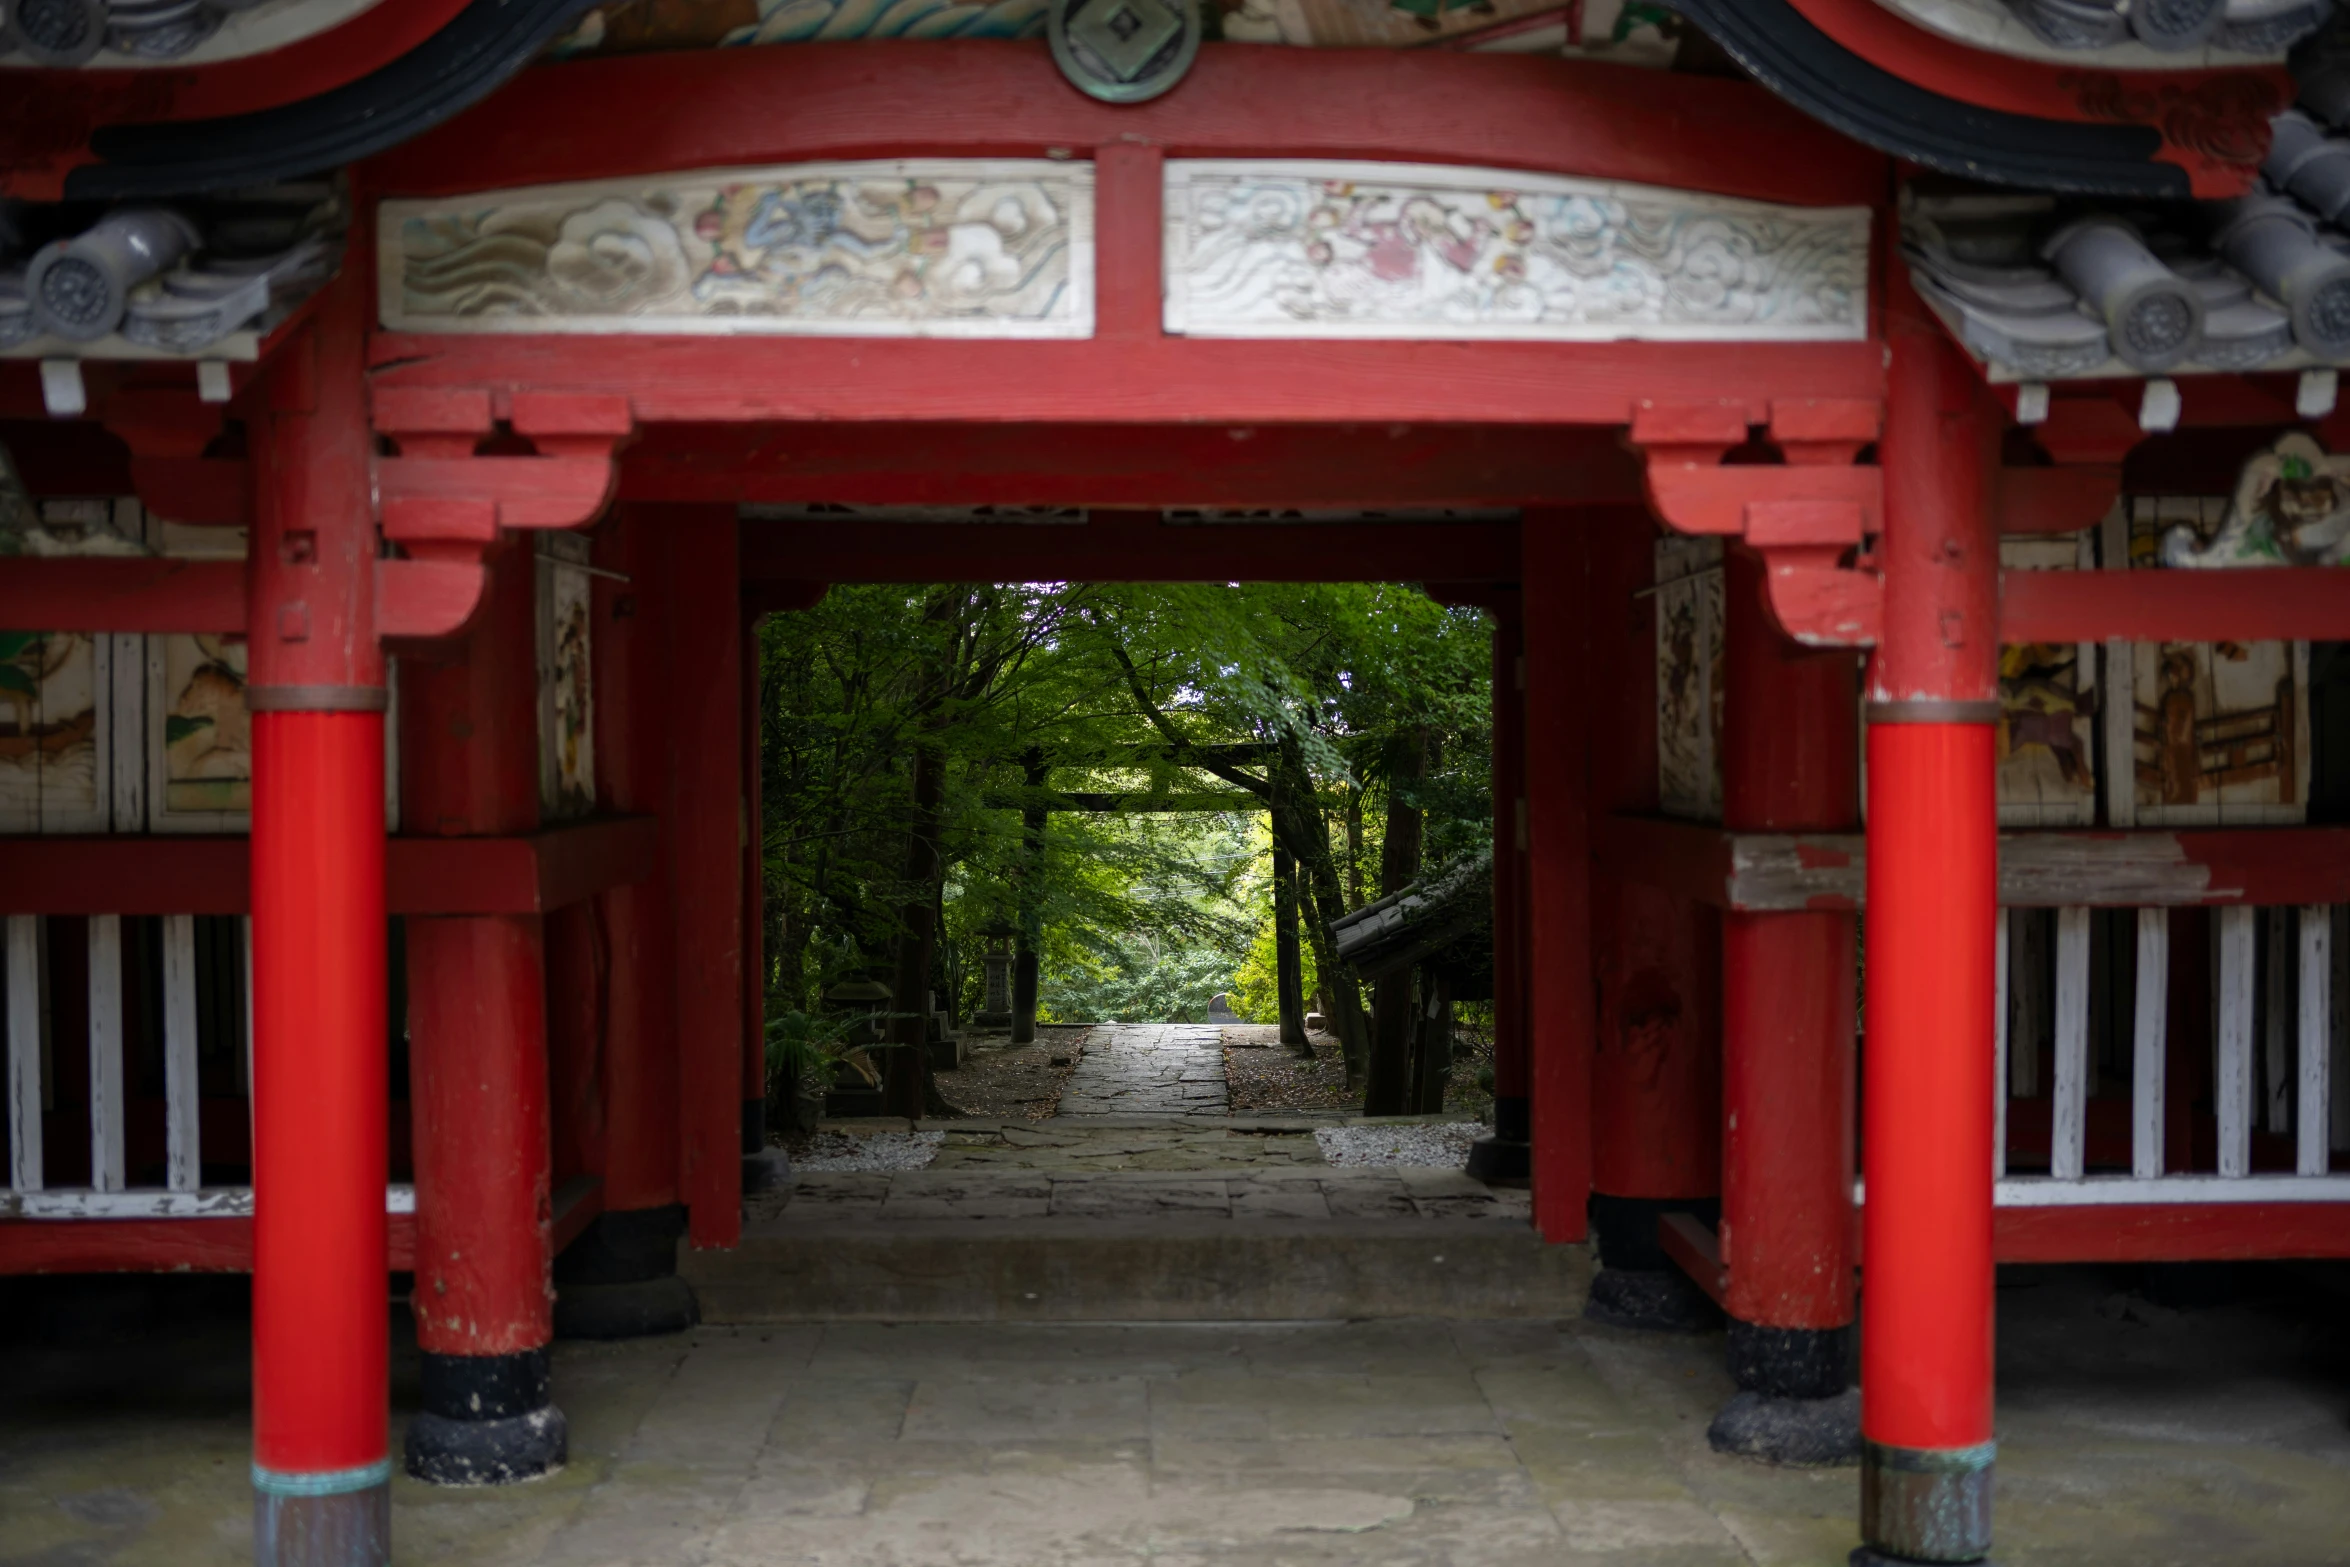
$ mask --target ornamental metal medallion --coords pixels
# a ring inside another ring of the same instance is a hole
[[[1196,56],[1203,30],[1196,0],[1052,0],[1048,14],[1048,33],[1054,58],[1067,78],[1086,94],[1112,103],[1135,103],[1152,99],[1171,89],[1186,74]]]

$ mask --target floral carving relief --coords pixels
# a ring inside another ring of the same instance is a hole
[[[1654,188],[1483,170],[1392,164],[1282,164],[1236,162],[1170,162],[1166,209],[1167,331],[1207,336],[1328,336],[1585,340],[1855,340],[1865,336],[1869,217],[1866,209],[1782,207]]]
[[[797,166],[549,187],[382,206],[381,318],[391,328],[421,331],[771,333],[1082,338],[1092,331],[1092,169],[1085,163],[934,160]]]

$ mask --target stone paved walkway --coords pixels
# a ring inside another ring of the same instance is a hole
[[[1226,1115],[1228,1104],[1220,1028],[1210,1025],[1152,1024],[1107,1024],[1094,1027],[1085,1041],[1079,1061],[1063,1089],[1057,1117],[1148,1114]]]
[[[1466,1322],[1421,1319],[1362,1323],[850,1325],[706,1329],[669,1339],[555,1346],[552,1391],[570,1419],[570,1467],[538,1484],[457,1491],[393,1480],[396,1561],[486,1567],[1841,1567],[1856,1538],[1854,1471],[1778,1471],[1707,1451],[1705,1423],[1731,1391],[1720,1334],[1637,1336],[1574,1321]],[[2350,1365],[2341,1352],[2339,1300],[2161,1313],[2087,1269],[2000,1291],[1999,1560],[2011,1567],[2313,1567],[2350,1560]],[[81,1311],[69,1335],[14,1338],[0,1379],[0,1562],[232,1567],[252,1562],[246,1320],[176,1309],[147,1324]],[[393,1452],[415,1402],[416,1355],[403,1323],[394,1363]]]

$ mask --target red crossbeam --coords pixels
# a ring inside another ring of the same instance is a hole
[[[1096,513],[1088,523],[1068,525],[787,523],[746,524],[742,543],[744,581],[901,582],[956,581],[1513,581],[1518,575],[1518,525],[1513,521],[1335,524],[1164,524],[1152,513]]]
[[[2002,573],[2001,636],[2008,643],[2120,640],[2208,642],[2272,640],[2336,641],[2350,639],[2350,570],[2321,568],[2108,572],[2014,571]]]

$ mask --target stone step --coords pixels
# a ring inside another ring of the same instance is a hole
[[[1586,1247],[1545,1245],[1528,1224],[1524,1192],[1492,1191],[1451,1170],[1283,1170],[1234,1175],[958,1171],[802,1174],[789,1191],[753,1201],[739,1248],[686,1254],[680,1268],[699,1296],[705,1321],[736,1324],[818,1320],[916,1322],[1309,1320],[1426,1317],[1559,1319],[1580,1311],[1591,1271]]]

